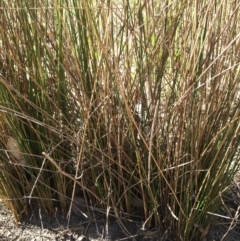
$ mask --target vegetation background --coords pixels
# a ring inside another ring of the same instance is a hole
[[[226,191],[238,169],[239,158],[236,154],[239,144],[239,94],[240,24],[238,16],[240,4],[236,0],[208,1],[143,1],[118,0],[98,1],[91,0],[81,1],[70,0],[20,1],[0,0],[0,98],[1,158],[0,195],[19,221],[27,212],[27,203],[37,199],[45,213],[54,214],[56,202],[65,213],[70,213],[76,197],[82,197],[89,210],[93,207],[105,213],[107,218],[113,216],[122,222],[134,216],[141,217],[144,221],[143,228],[159,227],[160,234],[170,233],[177,240],[192,240],[208,231],[213,214],[221,203],[221,195]]]

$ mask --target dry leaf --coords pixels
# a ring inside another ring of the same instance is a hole
[[[6,145],[9,151],[16,160],[23,165],[26,165],[26,163],[22,154],[20,151],[17,141],[14,138],[10,137],[9,136],[7,143],[7,145]]]

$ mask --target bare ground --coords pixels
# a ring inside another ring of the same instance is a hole
[[[5,241],[19,240],[22,241],[43,241],[47,240],[66,241],[81,241],[107,240],[111,241],[116,240],[134,240],[138,241],[147,240],[173,241],[175,239],[171,239],[166,236],[159,237],[158,233],[156,232],[151,235],[140,232],[140,223],[125,223],[126,230],[124,232],[121,227],[121,223],[117,221],[113,221],[106,225],[106,221],[103,215],[96,214],[89,218],[74,214],[72,215],[69,224],[67,217],[57,210],[56,211],[55,215],[50,217],[44,214],[40,208],[36,206],[32,208],[31,215],[21,223],[16,223],[14,218],[10,211],[5,206],[1,201],[0,203],[0,240]],[[205,241],[236,241],[240,240],[240,223],[239,219],[240,205],[240,192],[237,184],[234,184],[228,191],[223,198],[223,204],[218,212],[219,216],[215,218],[215,224],[208,230],[202,230],[202,240],[199,236],[196,241],[200,240]]]

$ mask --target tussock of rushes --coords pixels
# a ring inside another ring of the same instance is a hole
[[[24,182],[34,183],[34,195],[38,197],[43,209],[50,214],[54,212],[57,198],[63,211],[68,212],[68,198],[74,199],[76,195],[95,205],[98,209],[109,210],[118,217],[124,217],[125,213],[136,214],[145,218],[147,227],[160,226],[160,233],[170,232],[178,240],[192,240],[200,231],[200,226],[206,231],[211,219],[209,212],[214,212],[220,204],[219,193],[226,189],[238,168],[238,158],[235,153],[239,145],[239,27],[238,14],[239,6],[235,1],[210,2],[200,1],[187,4],[183,1],[160,4],[155,1],[139,2],[110,1],[106,3],[93,1],[48,1],[44,4],[25,1],[14,3],[1,0],[0,41],[1,46],[0,59],[0,93],[1,129],[6,136],[10,135],[16,140],[28,166],[15,166],[19,182],[13,177],[10,158],[3,150],[1,156],[3,171],[0,176],[1,195],[14,200],[9,202],[17,218],[23,206]],[[2,138],[3,149],[7,149],[6,138]],[[10,189],[11,184],[20,188]],[[72,193],[77,188],[77,194]]]

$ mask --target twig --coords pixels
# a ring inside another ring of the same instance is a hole
[[[224,239],[230,231],[232,229],[236,226],[239,216],[240,206],[238,206],[238,208],[233,219],[232,220],[230,226],[229,225],[228,229],[221,239],[220,241],[223,241]]]
[[[42,165],[39,172],[37,177],[35,181],[33,186],[29,195],[29,205],[31,202],[31,198],[34,190],[39,179],[42,172],[43,168],[45,164],[46,159],[45,157],[42,163]]]
[[[41,208],[39,204],[39,216],[41,223],[40,237],[42,235],[43,225],[41,212]]]
[[[67,177],[78,184],[81,188],[85,189],[85,190],[93,195],[97,200],[103,202],[101,203],[107,204],[102,200],[100,200],[98,196],[91,190],[85,186],[84,185],[69,174],[62,170],[58,164],[49,156],[50,155],[44,152],[41,153],[48,159],[46,160],[48,160],[52,163],[61,174]]]
[[[151,128],[150,139],[149,149],[148,158],[148,185],[150,188],[150,184],[151,168],[151,164],[152,150],[153,140],[153,136],[156,134],[154,133],[155,127],[155,123],[156,125],[158,111],[159,101],[157,101],[157,103],[155,107],[154,115],[152,124]]]
[[[31,201],[31,197],[38,181],[42,172],[43,168],[45,164],[46,159],[45,157],[42,163],[42,165],[39,172],[37,177],[35,181],[29,196],[29,205]],[[63,141],[59,142],[54,148],[53,147],[50,153],[52,153],[62,142]]]

